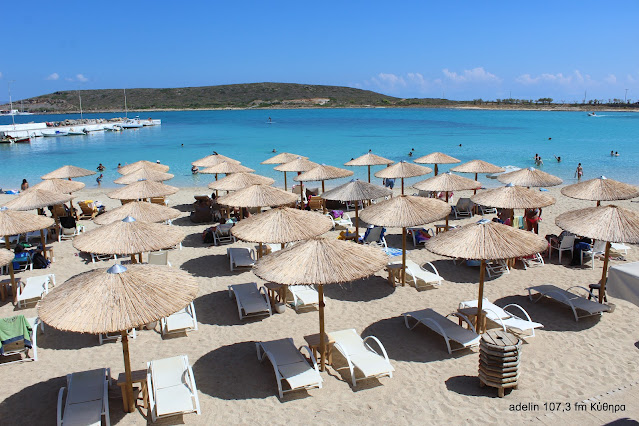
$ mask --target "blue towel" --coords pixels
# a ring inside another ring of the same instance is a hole
[[[402,250],[397,248],[385,248],[383,249],[386,253],[386,254],[392,257],[397,256],[401,256],[402,254]]]

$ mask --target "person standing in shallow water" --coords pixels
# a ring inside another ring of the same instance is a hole
[[[29,184],[26,179],[23,179],[21,186],[21,190],[24,191],[28,189],[29,188]]]
[[[575,175],[577,178],[579,182],[580,180],[583,175],[583,169],[581,163],[579,163],[577,168],[575,172]]]

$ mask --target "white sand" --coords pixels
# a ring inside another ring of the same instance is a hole
[[[610,300],[617,305],[615,313],[575,321],[570,310],[554,302],[543,301],[533,305],[526,297],[526,286],[550,282],[564,288],[597,282],[602,272],[602,260],[596,260],[595,269],[568,266],[569,258],[559,265],[555,253],[550,264],[525,271],[519,262],[511,273],[486,282],[485,297],[500,304],[517,303],[526,308],[534,320],[546,325],[522,349],[520,387],[500,399],[495,388],[480,388],[477,377],[477,349],[447,353],[443,339],[426,329],[406,330],[400,316],[403,312],[431,307],[444,315],[457,309],[458,302],[477,298],[478,270],[435,255],[423,249],[411,251],[408,257],[418,262],[433,261],[445,280],[441,288],[417,292],[412,286],[393,288],[387,285],[383,271],[369,279],[344,286],[327,287],[326,331],[353,328],[363,335],[373,334],[382,341],[396,370],[394,377],[364,381],[353,390],[348,371],[329,368],[323,375],[324,389],[293,392],[279,400],[271,366],[257,362],[254,341],[292,337],[297,345],[305,344],[303,336],[318,332],[318,314],[316,309],[298,314],[288,307],[284,314],[256,320],[239,321],[235,302],[228,298],[227,285],[260,280],[248,270],[230,273],[225,253],[228,246],[207,248],[201,241],[201,232],[210,225],[193,225],[187,217],[194,195],[205,191],[187,187],[169,199],[185,213],[173,223],[187,232],[183,250],[170,252],[170,263],[195,275],[200,283],[199,297],[194,301],[200,329],[183,336],[162,339],[160,333],[143,329],[131,343],[132,369],[145,369],[147,361],[186,353],[192,365],[199,390],[202,415],[191,414],[168,419],[166,423],[208,424],[219,423],[299,424],[311,422],[376,424],[389,421],[395,424],[434,423],[510,423],[534,420],[549,424],[563,421],[596,424],[626,417],[639,417],[636,387],[623,388],[639,380],[638,358],[639,336],[635,323],[639,308],[621,300]],[[58,389],[65,385],[65,374],[100,367],[110,367],[113,378],[123,371],[121,343],[115,341],[99,346],[97,336],[66,333],[47,327],[44,335],[38,335],[39,362],[0,366],[0,424],[50,424],[54,422]],[[58,286],[73,275],[95,267],[76,251],[70,241],[53,242],[56,261],[46,273],[55,273]],[[603,394],[600,399],[625,403],[626,412],[604,413],[578,412],[550,413],[544,410],[544,402],[573,403]],[[558,213],[595,204],[562,197],[556,187],[552,191],[559,203],[544,210],[539,233],[560,233],[553,220]],[[113,386],[109,401],[112,424],[145,424],[144,409],[124,415],[118,386]],[[83,190],[75,199],[99,199],[111,210],[119,204],[104,195],[105,190]],[[8,300],[0,304],[0,316],[36,315],[35,307],[17,310]],[[509,412],[510,404],[540,404],[539,412]],[[401,230],[389,229],[388,245],[401,248]],[[639,249],[632,247],[626,261],[639,261]],[[37,270],[17,274],[21,277],[41,275],[44,271]],[[606,392],[621,388],[621,392],[606,398]],[[0,195],[0,205],[13,196]],[[89,230],[96,226],[88,221],[82,221]],[[634,209],[636,204],[619,202]],[[103,268],[113,262],[101,262]],[[250,246],[239,241],[236,246]]]

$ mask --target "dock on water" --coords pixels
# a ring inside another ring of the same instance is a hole
[[[144,127],[161,125],[161,119],[136,119],[121,119],[112,121],[104,119],[91,120],[86,123],[81,122],[87,120],[67,120],[53,123],[49,122],[31,123],[0,125],[0,139],[7,137],[14,138],[31,138],[38,137],[57,132],[67,132],[71,130],[89,132],[109,130],[113,130],[114,127],[127,128],[127,123],[132,122],[140,123]]]

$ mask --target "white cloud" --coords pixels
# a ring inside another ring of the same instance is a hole
[[[446,79],[450,80],[456,83],[484,82],[499,82],[502,80],[495,75],[491,73],[486,71],[483,67],[477,67],[470,70],[465,70],[459,74],[448,69],[443,69],[442,71]]]
[[[79,82],[86,82],[90,79],[86,78],[83,74],[78,74],[77,73],[76,78]]]
[[[617,82],[617,77],[613,74],[609,74],[608,76],[604,78],[604,81],[610,84],[616,84]]]
[[[60,78],[59,74],[54,72],[55,73],[53,73],[46,77],[46,80],[52,80],[54,81],[59,79]]]
[[[558,73],[554,74],[548,73],[543,73],[534,77],[529,74],[522,74],[514,80],[517,82],[526,85],[532,85],[540,83],[549,83],[567,86],[577,84],[582,86],[585,85],[590,85],[597,84],[597,82],[593,80],[589,74],[582,74],[579,70],[575,70],[572,74],[568,74]],[[612,82],[616,82],[616,77],[611,73],[605,80],[610,83]]]

